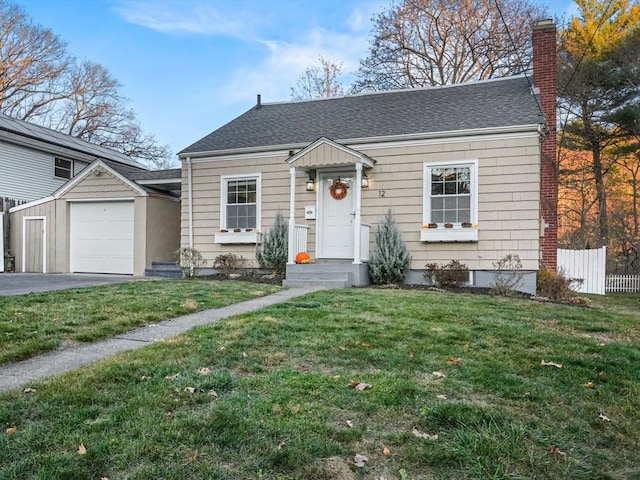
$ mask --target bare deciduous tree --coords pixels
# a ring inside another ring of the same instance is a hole
[[[65,44],[50,30],[32,24],[19,7],[0,0],[0,111],[13,117],[25,120],[32,120],[51,111],[53,103],[64,96],[60,80],[70,63]]]
[[[544,10],[526,0],[403,0],[374,17],[373,37],[368,57],[362,60],[352,91],[369,91],[453,84],[518,74],[528,69],[531,58],[531,27],[536,19],[544,17]]]
[[[343,74],[342,63],[338,64],[320,55],[318,59],[319,65],[308,68],[305,71],[298,79],[295,87],[291,87],[291,98],[294,100],[301,100],[339,96],[344,94],[344,89],[339,78]]]
[[[0,112],[10,116],[45,126],[99,145],[105,146],[121,152],[153,168],[165,168],[175,166],[169,147],[158,144],[155,138],[142,130],[132,109],[128,108],[128,99],[120,95],[121,84],[113,78],[104,66],[90,62],[79,63],[66,52],[66,45],[50,30],[33,24],[21,9],[5,0],[0,0]]]

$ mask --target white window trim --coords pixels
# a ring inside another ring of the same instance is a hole
[[[261,211],[262,207],[261,196],[261,173],[255,173],[253,174],[221,175],[220,180],[220,230],[226,229],[226,226],[228,182],[234,180],[256,180],[256,226],[253,232],[235,232],[229,231],[216,233],[215,243],[257,243],[261,240],[259,233],[261,229]]]
[[[423,165],[423,219],[420,237],[421,241],[426,242],[478,242],[478,170],[479,162],[477,158],[475,159],[458,160],[443,162],[425,162]],[[431,170],[437,168],[461,167],[462,166],[467,166],[471,167],[471,178],[470,223],[474,226],[471,228],[464,228],[459,224],[454,224],[454,228],[444,228],[444,225],[439,224],[437,229],[431,229],[425,228],[431,221]]]
[[[74,168],[75,170],[75,164],[74,160],[58,156],[56,156],[55,158],[54,156],[53,167],[53,174],[54,178],[67,181],[73,178],[75,175]],[[70,171],[69,169],[70,174],[69,178],[57,176],[56,173],[56,160],[62,160],[70,162]]]

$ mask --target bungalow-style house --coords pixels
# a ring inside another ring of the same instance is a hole
[[[520,76],[442,87],[392,91],[297,102],[262,103],[260,97],[253,108],[178,153],[183,163],[182,202],[182,246],[197,248],[210,263],[219,255],[232,252],[255,262],[255,248],[280,211],[289,221],[289,256],[285,285],[356,285],[368,283],[366,263],[375,244],[375,230],[387,209],[391,209],[413,258],[407,282],[423,282],[426,263],[445,264],[455,259],[469,266],[471,285],[490,286],[494,263],[511,253],[519,255],[526,273],[525,291],[535,292],[535,277],[540,265],[555,268],[557,182],[555,177],[556,29],[552,21],[540,21],[534,31],[534,77]],[[299,251],[309,252],[315,263],[296,266],[294,259]]]
[[[150,171],[121,153],[27,122],[0,115],[0,196],[23,202],[9,210],[10,227],[9,236],[0,235],[16,272],[79,273],[110,273],[142,275],[153,261],[170,261],[179,245],[180,187],[181,170]]]

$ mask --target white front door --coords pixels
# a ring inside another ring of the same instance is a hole
[[[354,245],[354,230],[355,196],[353,182],[355,172],[319,172],[319,201],[320,209],[318,221],[318,257],[323,258],[353,259]],[[352,182],[344,182],[348,187],[346,192],[334,187],[332,196],[332,185],[340,177],[349,177]]]

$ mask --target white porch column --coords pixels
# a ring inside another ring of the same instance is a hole
[[[290,213],[289,217],[288,238],[288,264],[294,264],[295,255],[294,248],[295,224],[295,183],[296,171],[295,167],[290,167]]]
[[[353,264],[361,264],[361,253],[360,249],[361,239],[361,200],[362,194],[361,190],[362,168],[362,162],[355,163],[356,171],[356,178],[354,188],[356,197],[354,217],[354,257]]]

